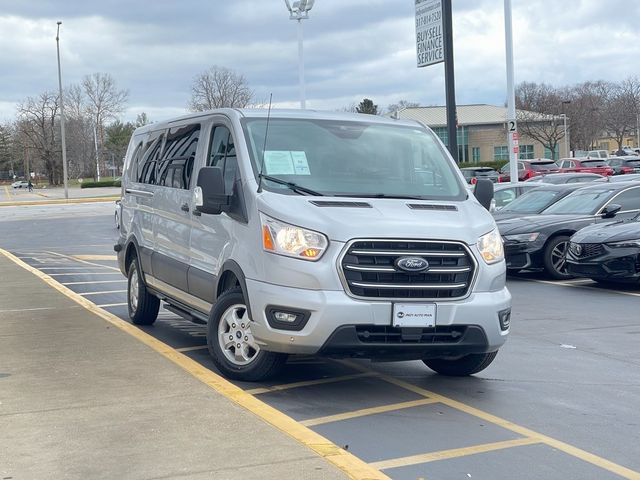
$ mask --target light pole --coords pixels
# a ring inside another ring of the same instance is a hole
[[[518,164],[517,160],[519,155],[519,138],[517,128],[517,123],[515,103],[514,71],[513,48],[512,11],[511,4],[511,0],[504,0],[505,34],[507,86],[507,128],[510,170],[510,182],[518,182]]]
[[[564,139],[565,150],[565,154],[568,158],[570,156],[569,154],[569,150],[567,132],[567,116],[564,112],[560,115],[563,119]]]
[[[294,1],[292,6],[288,0],[284,0],[287,8],[290,11],[290,20],[297,20],[298,47],[298,51],[300,98],[300,103],[301,109],[306,109],[306,100],[304,74],[303,43],[303,35],[302,20],[309,18],[308,14],[314,4],[315,0],[304,0]]]
[[[63,179],[65,199],[68,199],[68,181],[67,162],[66,147],[65,124],[64,106],[61,76],[60,54],[59,45],[59,32],[62,21],[57,21],[57,32],[56,36],[57,52],[58,77],[59,85],[60,113],[61,140],[63,167]]]

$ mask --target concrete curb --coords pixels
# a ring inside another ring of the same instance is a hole
[[[107,202],[113,202],[120,199],[120,196],[107,196],[103,197],[88,197],[84,198],[62,199],[36,200],[22,201],[0,202],[0,207],[7,206],[22,206],[66,204],[90,203]]]

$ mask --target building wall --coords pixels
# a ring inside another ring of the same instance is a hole
[[[494,151],[495,147],[507,147],[507,133],[504,125],[489,125],[487,126],[479,125],[465,127],[466,131],[468,128],[468,161],[472,162],[473,147],[478,147],[480,150],[480,162],[495,161]],[[524,146],[533,145],[533,158],[545,158],[545,149],[543,144],[528,137],[521,132],[519,143],[522,152]],[[558,146],[559,150],[559,158],[567,157],[563,140]]]

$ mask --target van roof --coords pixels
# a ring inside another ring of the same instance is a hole
[[[399,120],[383,116],[344,112],[313,110],[287,109],[271,109],[270,114],[271,118],[337,120],[382,124],[410,126],[423,126],[418,121],[412,120]],[[268,109],[264,108],[242,109],[226,108],[218,109],[192,113],[143,126],[136,129],[136,133],[140,133],[161,128],[165,128],[176,122],[181,122],[185,120],[202,118],[217,114],[221,114],[231,118],[266,118],[269,113]]]

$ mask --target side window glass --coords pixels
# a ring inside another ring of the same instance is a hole
[[[133,181],[138,181],[139,163],[141,155],[143,148],[143,144],[141,141],[136,147],[132,155],[130,163],[130,168],[129,179]]]
[[[189,188],[200,132],[200,124],[194,124],[185,126],[172,128],[168,133],[162,160],[159,162],[158,175],[158,184],[174,188],[185,189]]]
[[[237,170],[237,160],[234,140],[229,129],[223,126],[215,126],[212,134],[209,155],[207,161],[207,166],[216,166],[222,168],[226,193],[232,194],[233,184],[236,178]]]
[[[612,199],[610,203],[617,204],[621,205],[621,211],[637,210],[640,209],[640,188],[634,188],[622,193],[613,199]]]
[[[151,137],[145,146],[145,150],[141,160],[139,163],[139,170],[138,181],[141,183],[156,184],[156,164],[161,151],[164,138],[164,133],[157,132],[156,134]]]

